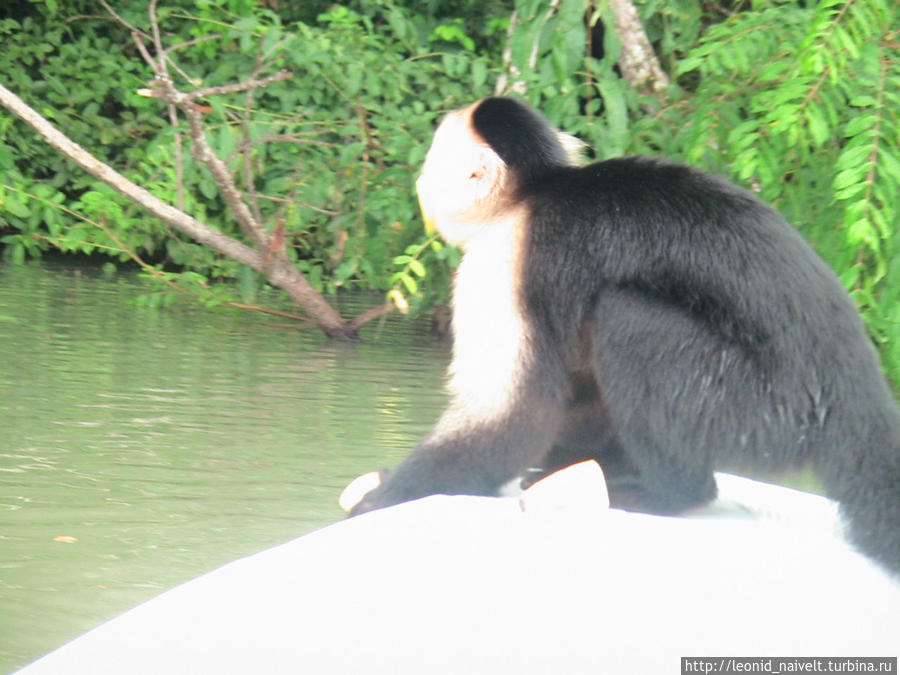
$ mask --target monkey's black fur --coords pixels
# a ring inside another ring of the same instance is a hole
[[[673,513],[715,498],[714,467],[730,461],[772,468],[813,464],[831,497],[839,501],[850,524],[850,538],[860,549],[896,571],[900,569],[900,415],[856,309],[836,276],[783,218],[749,192],[684,166],[643,158],[615,159],[580,168],[569,166],[554,130],[541,117],[513,99],[486,99],[472,114],[472,128],[505,161],[515,180],[515,202],[527,204],[527,236],[523,259],[522,311],[532,330],[532,358],[514,400],[500,419],[475,421],[463,431],[431,435],[355,512],[361,512],[434,493],[493,494],[503,483],[536,465],[548,471],[588,457],[598,458],[609,480],[613,505],[657,513]],[[455,331],[490,331],[490,326],[456,326]]]

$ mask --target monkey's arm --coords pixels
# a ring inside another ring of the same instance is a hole
[[[433,494],[496,495],[500,487],[533,463],[540,461],[549,450],[562,422],[564,408],[561,399],[543,392],[525,392],[502,414],[493,416],[463,408],[458,403],[446,411],[433,431],[406,460],[390,473],[385,482],[364,497],[350,514],[355,515]]]

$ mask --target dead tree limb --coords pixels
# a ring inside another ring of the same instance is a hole
[[[267,239],[262,240],[263,247],[255,249],[207,225],[156,197],[92,155],[62,133],[15,94],[0,84],[0,103],[38,132],[49,144],[90,174],[160,219],[172,228],[265,275],[272,284],[283,289],[328,336],[349,339],[357,338],[358,325],[344,320],[285,257],[275,256],[270,265],[266,265]],[[203,151],[212,153],[207,145]]]

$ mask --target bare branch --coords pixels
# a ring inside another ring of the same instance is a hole
[[[178,209],[184,210],[185,204],[184,173],[183,164],[183,143],[182,136],[178,129],[177,108],[169,103],[167,110],[170,125],[174,130],[174,147],[177,188]],[[154,71],[157,77],[167,77],[165,69],[153,59],[143,43],[142,35],[133,29],[132,37],[140,54],[145,61]]]
[[[139,31],[133,30],[132,33],[132,37],[140,54],[145,61],[151,68],[156,76],[161,76],[165,75],[165,71],[161,70],[159,66],[150,54],[143,42],[144,37]]]
[[[228,301],[224,304],[230,307],[247,311],[251,311],[279,317],[310,324],[311,323],[309,318],[281,311],[244,303]]]
[[[512,38],[521,23],[517,9],[513,10],[507,30],[505,47],[502,56],[502,72],[498,78],[495,88],[495,94],[500,95],[511,93],[516,93],[524,95],[528,92],[525,84],[521,79],[522,73],[512,61]],[[508,83],[512,76],[512,84]]]
[[[235,216],[242,229],[258,250],[265,251],[268,247],[267,235],[263,227],[253,216],[245,202],[227,166],[213,151],[206,138],[202,115],[203,114],[183,102],[179,107],[188,120],[193,145],[192,156],[207,167],[223,194],[224,199]],[[174,95],[176,91],[170,82],[163,82],[168,92]]]
[[[208,88],[199,90],[183,95],[185,99],[191,101],[201,98],[205,98],[217,95],[236,93],[267,86],[275,82],[286,80],[293,77],[293,73],[286,71],[281,71],[273,75],[258,80],[252,79],[245,82]]]
[[[32,127],[52,146],[85,170],[152,214],[160,218],[170,226],[199,242],[265,275],[263,254],[203,223],[174,207],[164,202],[96,158],[55,128],[52,124],[0,83],[0,103]],[[307,311],[325,333],[332,337],[355,338],[357,333],[315,290],[296,268],[276,259],[267,276],[270,283],[287,291],[291,298]],[[205,152],[211,152],[207,145]]]
[[[206,138],[202,113],[193,106],[193,100],[199,92],[185,94],[177,90],[167,75],[155,78],[150,84],[155,88],[148,90],[140,90],[139,93],[157,98],[168,104],[177,106],[188,120],[191,138],[193,142],[192,155],[209,170],[220,189],[226,202],[244,232],[258,250],[265,251],[269,246],[268,237],[262,225],[253,215],[245,202],[227,166],[213,151]],[[279,79],[286,79],[292,74],[283,72],[274,76],[257,81],[230,86],[210,88],[204,91],[219,93],[246,90],[257,82],[270,82]]]
[[[298,145],[314,145],[324,147],[334,147],[334,143],[306,138],[301,135],[296,135],[281,134],[277,135],[268,135],[258,139],[246,141],[238,146],[234,152],[229,157],[227,161],[229,161],[237,155],[243,153],[254,146],[280,142],[290,143]]]
[[[214,34],[212,35],[204,36],[180,43],[176,45],[167,48],[163,51],[167,58],[172,53],[176,51],[209,41],[221,39],[223,35],[219,34]]]
[[[386,304],[372,308],[361,314],[349,322],[351,329],[358,332],[363,326],[373,320],[391,313],[397,309],[394,303],[386,303]]]
[[[128,22],[122,17],[104,0],[100,0],[100,3],[113,18],[117,22],[129,29],[132,33],[136,33],[148,39],[149,39],[149,35],[148,35]]]
[[[238,152],[244,158],[244,175],[245,187],[254,217],[259,223],[263,223],[263,216],[256,193],[253,165],[253,155],[251,151],[252,145],[247,145],[251,140],[251,128],[250,124],[251,114],[255,101],[255,89],[251,88],[247,91],[243,115],[240,119],[240,126],[243,136],[243,144],[248,146]],[[257,78],[263,66],[262,43],[257,46],[257,57],[250,79],[253,80]],[[280,218],[276,223],[276,230],[279,223],[283,223]]]
[[[198,86],[197,78],[192,78],[179,67],[168,55],[168,51],[163,47],[159,32],[158,20],[156,13],[156,0],[150,4],[149,10],[153,35],[152,37],[133,28],[123,20],[117,14],[113,13],[114,17],[122,23],[132,29],[132,36],[143,58],[151,67],[157,77],[168,78],[167,64],[171,64],[174,69],[188,82]],[[159,62],[153,59],[143,44],[144,39],[152,40],[159,58]]]
[[[292,77],[291,73],[284,71],[259,79],[267,55],[260,51],[251,78],[243,83],[198,89],[190,93],[179,92],[169,74],[169,65],[196,88],[201,82],[188,76],[171,58],[172,52],[221,37],[219,35],[202,37],[167,48],[163,45],[157,12],[158,0],[151,0],[148,9],[152,31],[149,35],[128,23],[104,0],[99,0],[111,17],[131,30],[138,52],[154,73],[150,89],[139,90],[139,94],[159,99],[167,106],[170,124],[175,128],[175,145],[179,209],[165,203],[94,157],[68,138],[6,88],[0,85],[0,102],[41,134],[50,144],[92,175],[106,183],[139,206],[162,219],[168,226],[265,275],[270,283],[285,290],[329,336],[356,339],[358,326],[365,323],[365,319],[352,325],[344,320],[312,286],[289,260],[286,249],[285,222],[279,219],[271,235],[266,232],[257,200],[264,197],[254,190],[250,149],[258,142],[250,138],[249,120],[256,89]],[[249,246],[202,223],[184,212],[184,189],[181,134],[177,131],[179,110],[187,119],[192,141],[192,155],[210,171],[229,209],[254,247]],[[226,163],[213,152],[206,137],[203,116],[196,101],[201,98],[248,91],[243,121],[244,141],[239,152],[244,153],[246,196],[241,194]],[[282,134],[277,140],[301,144],[329,144]],[[331,215],[335,212],[304,204],[309,208]],[[145,44],[145,40],[152,40],[154,56]],[[305,113],[301,112],[291,119],[300,119]],[[367,150],[374,140],[369,136]]]
[[[325,215],[335,216],[340,215],[339,211],[324,208],[290,198],[277,197],[268,195],[261,193],[255,193],[252,197],[278,203],[297,205]]]
[[[249,247],[206,225],[157,198],[93,156],[59,131],[17,96],[0,84],[0,102],[32,127],[51,145],[92,175],[106,183],[125,196],[187,235],[198,241],[255,269],[262,269],[262,256]]]
[[[156,9],[157,7],[157,0],[151,0],[148,11],[150,17],[154,46],[160,58],[160,66],[165,68],[165,50],[163,46],[159,29],[159,23]]]
[[[183,152],[183,141],[181,132],[178,131],[178,121],[176,109],[172,106],[168,106],[169,120],[171,126],[175,129],[174,138],[174,158],[176,171],[178,208],[184,211],[185,207],[184,163]]]

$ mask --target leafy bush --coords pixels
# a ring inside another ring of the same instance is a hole
[[[283,220],[292,258],[316,287],[327,290],[352,284],[383,289],[409,281],[397,256],[422,238],[412,181],[439,115],[488,92],[489,57],[471,52],[472,42],[454,21],[432,19],[429,25],[417,13],[386,3],[371,3],[367,15],[337,5],[306,22],[285,23],[281,16],[245,0],[216,3],[197,1],[168,4],[159,14],[170,47],[189,40],[198,42],[171,53],[186,78],[205,87],[224,85],[286,69],[296,76],[254,93],[217,97],[209,101],[208,138],[220,157],[226,158],[268,228]],[[9,85],[74,139],[162,198],[233,236],[240,236],[211,177],[186,152],[183,161],[183,195],[178,192],[174,136],[185,128],[169,126],[164,105],[135,94],[152,75],[121,25],[94,17],[64,24],[48,3],[23,19],[5,18],[0,23],[0,36],[7,41],[0,63]],[[0,229],[7,259],[20,260],[53,247],[65,251],[112,253],[124,260],[132,253],[173,269],[188,269],[210,279],[239,278],[240,266],[209,249],[174,234],[104,187],[99,187],[54,152],[22,124],[4,116],[0,131],[4,175]],[[434,263],[431,274],[418,286],[420,303],[447,288],[448,266]],[[134,3],[119,11],[125,22],[147,28],[146,3]],[[83,222],[41,200],[67,204],[94,223]],[[415,255],[436,262],[448,255],[420,245]]]
[[[900,191],[900,67],[895,4],[885,0],[850,1],[824,0],[808,6],[764,2],[752,11],[738,13],[711,27],[678,67],[680,80],[691,94],[660,110],[652,123],[637,124],[635,145],[647,144],[737,179],[777,206],[838,272],[859,304],[874,336],[887,347],[883,352],[887,369],[900,383],[900,223],[896,198]]]

